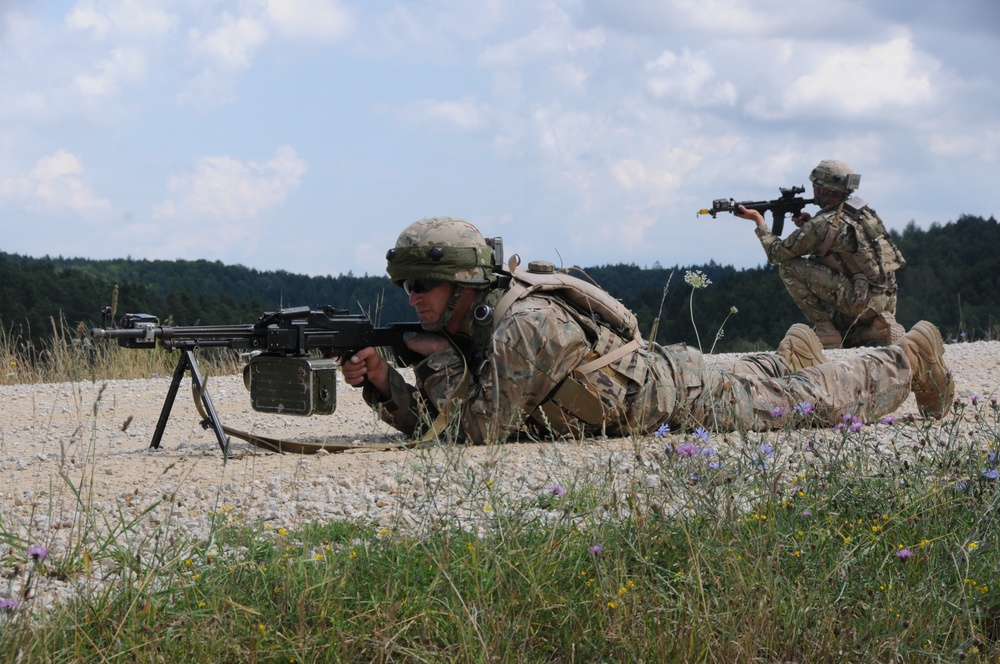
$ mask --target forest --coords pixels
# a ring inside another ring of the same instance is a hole
[[[127,258],[111,260],[55,257],[27,257],[0,252],[0,332],[23,343],[38,345],[58,332],[82,335],[100,322],[100,308],[111,303],[113,290],[118,287],[117,311],[156,314],[164,325],[253,323],[262,313],[286,306],[320,306],[328,304],[371,316],[378,324],[415,319],[403,293],[383,276],[306,276],[283,271],[263,271],[205,260],[152,261]],[[628,263],[588,267],[580,269],[635,312],[646,337],[658,317],[656,340],[662,343],[684,342],[721,353],[773,349],[791,323],[805,321],[779,279],[777,267],[766,265],[740,270],[712,263],[706,265],[641,267]],[[965,215],[956,221],[920,229],[913,222],[892,236],[908,262],[898,274],[899,294],[896,318],[907,328],[922,318],[936,323],[948,341],[997,338],[1000,313],[1000,232],[996,219]],[[686,272],[698,270],[710,278],[712,285],[694,292],[684,279]]]

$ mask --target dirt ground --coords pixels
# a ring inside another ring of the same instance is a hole
[[[428,498],[439,510],[468,501],[468,477],[495,475],[510,492],[535,493],[558,483],[568,484],[590,473],[608,473],[610,468],[642,473],[635,461],[637,451],[662,452],[663,438],[593,440],[574,443],[519,444],[454,450],[365,451],[316,455],[276,454],[233,440],[233,458],[225,460],[213,433],[202,429],[186,378],[177,398],[159,450],[148,448],[169,386],[169,376],[141,380],[0,386],[0,531],[56,546],[66,546],[82,507],[105,511],[119,519],[147,511],[152,524],[174,523],[196,536],[208,527],[209,515],[221,508],[280,526],[293,526],[305,519],[367,518],[386,525],[428,518],[407,511]],[[358,390],[339,384],[335,414],[305,418],[254,413],[239,376],[210,377],[208,390],[225,425],[270,436],[351,444],[390,441],[395,438],[362,401]],[[988,402],[1000,385],[999,341],[948,345],[945,357],[954,373],[958,399],[980,398]],[[465,480],[444,480],[439,467],[459,468]],[[897,415],[916,412],[912,395]],[[831,351],[831,358],[860,351]]]

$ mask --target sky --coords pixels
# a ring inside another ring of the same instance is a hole
[[[1000,166],[1000,4],[994,0],[443,0],[0,0],[0,251],[28,256],[207,260],[310,275],[384,274],[385,254],[405,225],[427,216],[454,216],[470,220],[488,236],[503,236],[507,253],[569,265],[762,265],[765,259],[751,221],[696,215],[714,199],[759,200],[778,197],[778,187],[809,186],[808,174],[821,159],[842,159],[862,176],[859,193],[892,229],[952,222],[962,215],[996,216]]]

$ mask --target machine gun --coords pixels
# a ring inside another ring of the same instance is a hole
[[[328,306],[315,310],[307,306],[282,309],[264,314],[253,324],[172,327],[160,325],[157,317],[147,314],[125,314],[115,327],[112,306],[102,307],[102,326],[91,330],[93,339],[114,339],[121,347],[139,349],[163,348],[182,351],[150,445],[158,449],[180,382],[187,371],[191,372],[195,402],[203,417],[202,426],[213,429],[224,455],[229,456],[227,433],[245,438],[252,443],[280,451],[282,442],[238,432],[222,425],[206,389],[194,352],[198,348],[227,348],[250,353],[251,357],[244,371],[244,379],[250,391],[252,409],[260,412],[293,415],[332,414],[336,407],[336,358],[346,356],[368,346],[392,348],[398,365],[407,366],[421,357],[405,347],[403,334],[422,330],[419,323],[398,323],[376,328],[368,317]]]
[[[815,203],[813,199],[805,199],[797,197],[797,194],[802,194],[806,189],[802,186],[794,186],[789,188],[779,187],[781,195],[778,199],[766,201],[736,201],[732,198],[714,200],[710,209],[700,209],[697,215],[710,214],[714,219],[719,212],[728,212],[735,213],[740,205],[749,210],[756,210],[763,214],[770,211],[772,216],[772,233],[780,236],[783,230],[785,215],[791,213],[793,216],[800,213],[804,206]]]

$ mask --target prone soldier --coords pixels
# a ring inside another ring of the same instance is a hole
[[[944,360],[944,348],[938,328],[924,320],[891,345],[837,361],[826,361],[820,341],[808,325],[794,324],[774,353],[760,353],[714,362],[682,344],[665,346],[642,340],[633,314],[604,291],[541,262],[521,268],[515,256],[504,270],[497,239],[488,242],[474,225],[456,218],[436,217],[417,221],[405,228],[387,255],[387,271],[393,283],[405,290],[424,330],[409,336],[407,346],[424,358],[413,366],[417,384],[411,385],[371,347],[342,358],[341,370],[347,384],[363,387],[363,396],[389,424],[413,438],[445,437],[480,444],[525,438],[650,433],[666,423],[674,430],[701,427],[717,431],[780,428],[788,422],[773,415],[809,404],[809,424],[836,425],[846,417],[868,422],[898,409],[912,391],[922,414],[940,419],[950,409],[954,388]]]

